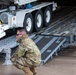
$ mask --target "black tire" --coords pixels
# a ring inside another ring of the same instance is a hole
[[[33,31],[33,26],[34,28],[33,22],[33,18],[31,13],[29,13],[25,15],[24,22],[23,24],[24,28],[28,34],[32,33]],[[26,22],[29,21],[28,23]]]
[[[37,32],[41,30],[43,26],[43,15],[41,10],[37,10],[39,11],[36,11],[34,19],[35,23],[34,21],[35,31],[37,31]]]
[[[43,14],[44,16],[44,26],[49,26],[49,25],[51,22],[52,13],[51,8],[49,5],[48,7],[46,7]]]

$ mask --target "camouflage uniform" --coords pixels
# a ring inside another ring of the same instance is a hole
[[[16,67],[20,69],[22,69],[24,67],[31,67],[29,68],[35,67],[39,65],[41,61],[41,55],[39,50],[35,44],[28,36],[29,35],[24,35],[26,36],[21,37],[18,41],[20,44],[18,48],[17,49],[17,50],[13,55],[11,59],[11,60]]]

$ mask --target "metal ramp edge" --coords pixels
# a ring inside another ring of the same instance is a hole
[[[64,37],[58,37],[54,36],[40,35],[36,35],[36,36],[32,38],[40,50],[42,59],[42,63],[45,63],[50,59],[48,58],[52,58],[54,54],[59,50],[57,49],[61,49],[60,48],[66,40],[66,38]]]
[[[44,54],[48,53],[49,53],[49,56],[48,54],[46,58],[42,58],[42,63],[46,63],[49,59],[53,57],[53,56],[60,48],[64,43],[66,40],[66,38],[63,38],[62,42],[61,40],[60,42],[54,49],[54,50],[49,49],[51,50],[48,49],[41,55],[45,57]],[[54,42],[53,41],[53,43],[54,43]],[[51,46],[50,45],[50,47],[51,47]],[[46,52],[47,53],[45,53],[45,52]]]

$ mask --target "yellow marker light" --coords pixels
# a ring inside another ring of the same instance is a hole
[[[0,26],[2,24],[1,20],[0,22]]]

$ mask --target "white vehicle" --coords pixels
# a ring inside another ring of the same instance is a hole
[[[54,11],[56,9],[57,5],[56,3],[52,2],[41,2],[41,3],[36,0],[13,0],[15,1],[12,0],[13,4],[12,6],[8,6],[10,7],[6,9],[0,11],[0,38],[1,38],[6,35],[6,30],[13,28],[24,27],[27,33],[31,33],[33,30],[37,31],[41,31],[40,30],[43,26],[43,25],[47,26],[51,23],[51,19],[52,11]],[[6,0],[8,1],[10,0]]]

